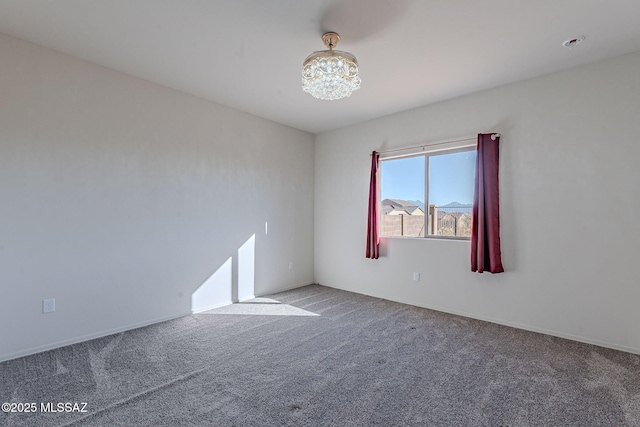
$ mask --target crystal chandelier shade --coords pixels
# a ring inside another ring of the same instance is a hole
[[[361,80],[359,76],[358,63],[355,57],[347,52],[333,50],[340,38],[338,34],[330,32],[324,34],[322,38],[329,50],[314,52],[304,60],[302,72],[302,85],[303,91],[309,93],[316,98],[326,100],[334,100],[350,96],[353,91],[360,88]]]

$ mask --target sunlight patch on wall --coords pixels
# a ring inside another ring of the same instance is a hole
[[[230,256],[197,290],[192,293],[191,298],[191,307],[192,313],[196,313],[224,305],[231,304],[232,300],[232,259]]]
[[[255,233],[238,249],[238,300],[243,301],[254,297],[255,275]]]

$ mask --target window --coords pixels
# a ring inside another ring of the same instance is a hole
[[[381,158],[380,235],[388,237],[402,236],[417,237],[439,237],[463,239],[469,239],[471,235],[472,210],[476,156],[475,144],[464,146],[441,148],[437,151],[422,152],[418,154]]]

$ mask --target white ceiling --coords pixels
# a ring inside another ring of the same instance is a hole
[[[640,0],[0,0],[0,32],[16,37],[135,76],[312,133],[333,129],[484,89],[627,53],[640,51]],[[325,49],[320,36],[326,31],[336,31],[342,36],[338,49],[353,52],[360,64],[362,87],[349,98],[335,101],[316,100],[301,90],[301,63],[312,51]],[[586,35],[586,41],[571,49],[562,46],[562,41],[578,35]]]

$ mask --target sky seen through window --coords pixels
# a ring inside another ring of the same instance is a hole
[[[473,201],[473,190],[476,156],[476,150],[438,155],[430,155],[429,160],[429,203],[441,206],[454,202],[471,205]],[[381,161],[381,199],[396,199],[425,202],[425,156],[416,156],[405,158]]]

